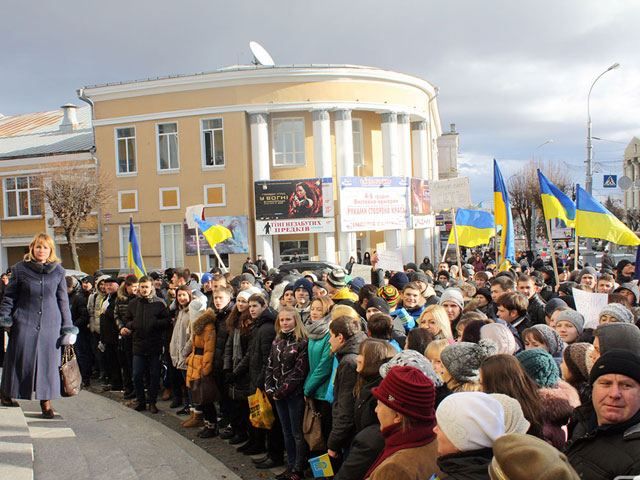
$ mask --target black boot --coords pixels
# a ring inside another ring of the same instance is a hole
[[[213,438],[217,436],[218,436],[219,432],[218,425],[216,424],[205,424],[205,426],[198,432],[197,436],[200,438]]]

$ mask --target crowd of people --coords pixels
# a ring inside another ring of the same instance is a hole
[[[113,278],[100,273],[81,279],[65,278],[66,299],[51,289],[49,309],[58,309],[48,322],[51,337],[59,344],[75,343],[84,384],[122,392],[132,409],[156,413],[159,394],[172,401],[170,407],[186,417],[181,427],[198,429],[200,438],[220,437],[253,459],[256,469],[284,468],[277,480],[296,480],[308,477],[308,460],[328,453],[336,480],[475,479],[605,479],[640,474],[640,364],[639,291],[632,262],[562,271],[557,284],[551,267],[538,259],[498,272],[489,252],[477,253],[459,268],[444,261],[435,267],[429,260],[405,265],[404,271],[386,272],[377,267],[376,254],[367,256],[372,278],[351,277],[344,268],[284,273],[248,259],[240,276],[214,271],[198,276],[181,267],[138,277]],[[42,378],[42,356],[28,373],[23,371],[27,329],[46,324],[29,317],[38,306],[33,282],[49,274],[60,284],[60,269],[50,250],[37,253],[51,239],[35,237],[30,256],[14,268],[0,308],[0,322],[11,332],[1,389],[3,406],[15,404],[15,398],[56,399],[54,379]],[[574,289],[608,294],[609,302],[599,313],[599,325],[587,325],[573,298]],[[257,428],[247,399],[258,391],[265,393],[275,416],[270,428]],[[310,411],[318,423],[312,442],[306,419]],[[13,309],[22,303],[31,304],[22,316]],[[42,409],[53,415],[49,402]]]

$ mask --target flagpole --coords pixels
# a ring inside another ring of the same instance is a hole
[[[454,237],[456,245],[456,249],[457,263],[458,266],[460,279],[462,280],[462,268],[461,259],[460,246],[458,240],[458,236],[456,220],[456,215],[455,208],[452,208],[451,210],[453,217],[453,223]]]
[[[544,221],[547,233],[547,238],[548,236],[550,250],[556,283],[556,287],[560,284],[559,279],[559,275],[553,242],[551,228],[551,220],[546,220],[546,217]],[[544,210],[543,213],[544,216]]]
[[[199,230],[198,225],[196,222],[195,229],[195,233],[197,249],[198,265],[199,269],[199,273],[203,273],[201,259],[201,254],[199,238]]]
[[[219,263],[222,267],[223,271],[223,273],[226,273],[228,270],[221,258],[215,247],[212,247],[213,251],[217,258]]]
[[[449,246],[449,242],[447,241],[446,247],[445,247],[441,262],[439,263],[441,263],[445,262],[447,253],[448,251]]]
[[[579,238],[577,232],[577,228],[575,231],[575,237],[574,258],[574,270],[578,270],[579,256]]]

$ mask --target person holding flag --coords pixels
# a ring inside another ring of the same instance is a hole
[[[508,270],[513,262],[515,264],[515,254],[514,231],[513,220],[508,191],[499,168],[496,160],[494,158],[494,208],[496,231],[498,226],[502,227],[500,243],[498,267],[500,271]]]
[[[205,239],[206,239],[224,270],[227,270],[218,253],[216,247],[216,245],[228,239],[233,238],[233,235],[229,229],[221,225],[215,225],[206,220],[203,220],[194,214],[194,219],[197,224],[197,228],[202,232]]]

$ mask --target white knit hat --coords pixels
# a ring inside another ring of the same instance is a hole
[[[489,396],[499,401],[503,408],[505,413],[505,434],[510,434],[515,433],[526,434],[530,427],[530,423],[524,416],[520,403],[510,396],[498,393],[493,393]]]
[[[481,327],[480,332],[480,339],[486,339],[493,340],[496,344],[498,348],[497,353],[500,354],[504,354],[513,355],[516,351],[518,347],[514,336],[508,328],[504,325],[496,323],[490,323],[492,324],[487,324]]]
[[[460,392],[449,395],[441,402],[436,411],[437,426],[457,449],[462,452],[492,447],[494,441],[505,433],[505,423],[504,410],[499,401],[493,398],[488,394],[481,392]]]

